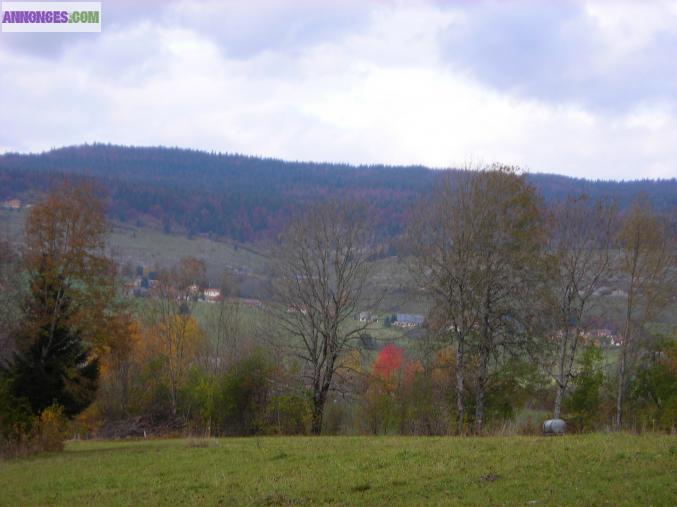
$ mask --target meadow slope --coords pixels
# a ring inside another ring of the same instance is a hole
[[[65,453],[0,463],[1,505],[285,505],[312,504],[361,505],[419,505],[423,504],[486,505],[677,505],[677,437],[669,436],[597,435],[556,438],[534,437],[436,438],[372,437],[281,437],[199,440],[115,441],[70,442]]]

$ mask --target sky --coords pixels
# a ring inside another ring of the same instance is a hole
[[[99,142],[133,145],[163,145],[300,160],[374,164],[421,164],[437,168],[476,166],[495,162],[520,166],[526,170],[598,179],[677,178],[677,0],[610,1],[505,0],[497,1],[238,0],[220,1],[176,0],[102,0],[102,32],[80,34],[0,33],[0,151],[36,152],[65,145]]]

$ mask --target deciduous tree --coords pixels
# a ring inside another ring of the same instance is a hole
[[[550,369],[556,384],[556,393],[553,416],[560,419],[562,402],[574,373],[575,361],[584,321],[592,305],[592,297],[610,272],[610,256],[614,243],[616,208],[615,203],[599,201],[595,202],[583,195],[576,197],[569,197],[566,201],[555,205],[553,211],[554,224],[551,233],[550,247],[553,263],[551,272],[552,304],[554,316],[554,328],[552,334],[552,342],[556,350],[554,366]]]
[[[151,291],[152,297],[149,303],[148,321],[149,327],[148,338],[152,345],[153,351],[163,359],[163,369],[168,383],[171,414],[174,418],[178,415],[180,390],[185,381],[188,369],[192,362],[205,352],[206,342],[201,328],[193,316],[193,311],[196,305],[200,288],[204,286],[205,274],[205,266],[203,262],[194,258],[183,258],[175,268],[162,272],[159,279]]]
[[[10,370],[12,388],[17,398],[27,398],[35,414],[55,403],[63,405],[67,415],[72,417],[85,408],[94,398],[98,373],[98,359],[95,352],[105,344],[112,318],[115,292],[115,266],[105,253],[105,234],[107,230],[103,201],[92,184],[84,183],[73,184],[65,182],[50,193],[44,201],[32,208],[27,218],[23,265],[30,282],[30,291],[24,303],[24,318],[16,334],[16,352]]]
[[[641,349],[641,340],[645,333],[644,326],[663,309],[674,296],[675,286],[672,269],[676,261],[665,225],[659,219],[647,201],[640,197],[624,218],[619,235],[620,253],[619,269],[625,278],[624,283],[627,294],[626,299],[624,325],[618,365],[615,423],[616,429],[621,430],[623,422],[623,406],[628,383],[629,374]]]
[[[310,207],[306,213],[292,221],[281,237],[281,248],[276,252],[274,292],[277,304],[276,321],[279,331],[294,339],[294,352],[305,364],[304,375],[312,394],[313,410],[312,433],[321,433],[324,409],[328,394],[334,386],[335,374],[340,367],[341,359],[368,324],[358,322],[353,318],[365,302],[364,291],[369,275],[369,234],[364,209],[350,202],[330,201]]]
[[[463,427],[465,407],[464,396],[468,348],[478,357],[475,391],[475,431],[481,433],[485,417],[485,398],[491,363],[497,359],[501,350],[513,349],[526,343],[536,310],[542,286],[542,263],[546,236],[541,202],[534,187],[513,169],[496,166],[482,171],[468,171],[457,178],[443,180],[410,228],[410,242],[414,256],[412,270],[421,285],[432,296],[433,306],[430,321],[442,335],[449,335],[456,342],[458,431]]]

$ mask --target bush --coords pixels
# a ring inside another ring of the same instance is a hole
[[[677,341],[670,341],[666,343],[661,343],[653,355],[653,360],[642,366],[629,386],[628,399],[628,407],[632,412],[640,428],[654,430],[671,431],[677,424]]]
[[[271,383],[272,365],[262,354],[255,353],[233,365],[224,373],[212,374],[199,368],[191,370],[190,380],[183,392],[186,403],[192,408],[194,429],[202,428],[207,434],[220,435],[249,435],[261,433],[265,427],[266,410]]]
[[[576,432],[588,431],[595,428],[600,420],[602,396],[600,391],[604,382],[604,375],[602,367],[603,357],[601,349],[593,344],[585,348],[582,355],[579,372],[573,382],[573,391],[564,404],[569,414],[570,430]]]
[[[302,397],[290,395],[280,395],[272,398],[268,404],[266,414],[266,432],[271,434],[290,435],[308,434],[312,418],[312,410],[308,399]]]
[[[10,458],[23,457],[44,452],[59,452],[63,450],[68,427],[68,421],[64,414],[64,408],[58,405],[52,405],[41,412],[40,415],[32,418],[23,414],[21,419],[15,419],[12,425],[7,425],[7,419],[3,415],[3,432],[0,444],[0,456]]]
[[[33,419],[30,413],[30,406],[23,400],[16,399],[11,393],[9,383],[6,379],[0,378],[0,456],[15,456],[17,448],[23,447],[23,442],[31,432],[33,424]]]
[[[68,427],[68,421],[64,414],[64,408],[58,405],[52,405],[44,410],[37,419],[34,430],[34,444],[39,452],[57,452],[63,450]]]
[[[262,354],[254,354],[235,365],[222,379],[217,387],[216,404],[218,408],[216,414],[217,429],[226,434],[251,435],[261,432],[264,414],[270,387],[269,378],[273,367]]]

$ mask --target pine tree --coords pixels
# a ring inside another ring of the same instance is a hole
[[[91,354],[91,347],[84,342],[78,327],[72,324],[71,300],[62,291],[63,284],[53,282],[47,273],[39,270],[32,282],[31,291],[26,300],[24,324],[16,334],[17,351],[7,373],[10,380],[11,392],[16,399],[23,399],[29,404],[33,413],[38,414],[54,403],[63,406],[65,415],[72,417],[83,411],[95,398],[99,370],[98,359]],[[61,311],[54,313],[53,308],[58,305]]]

